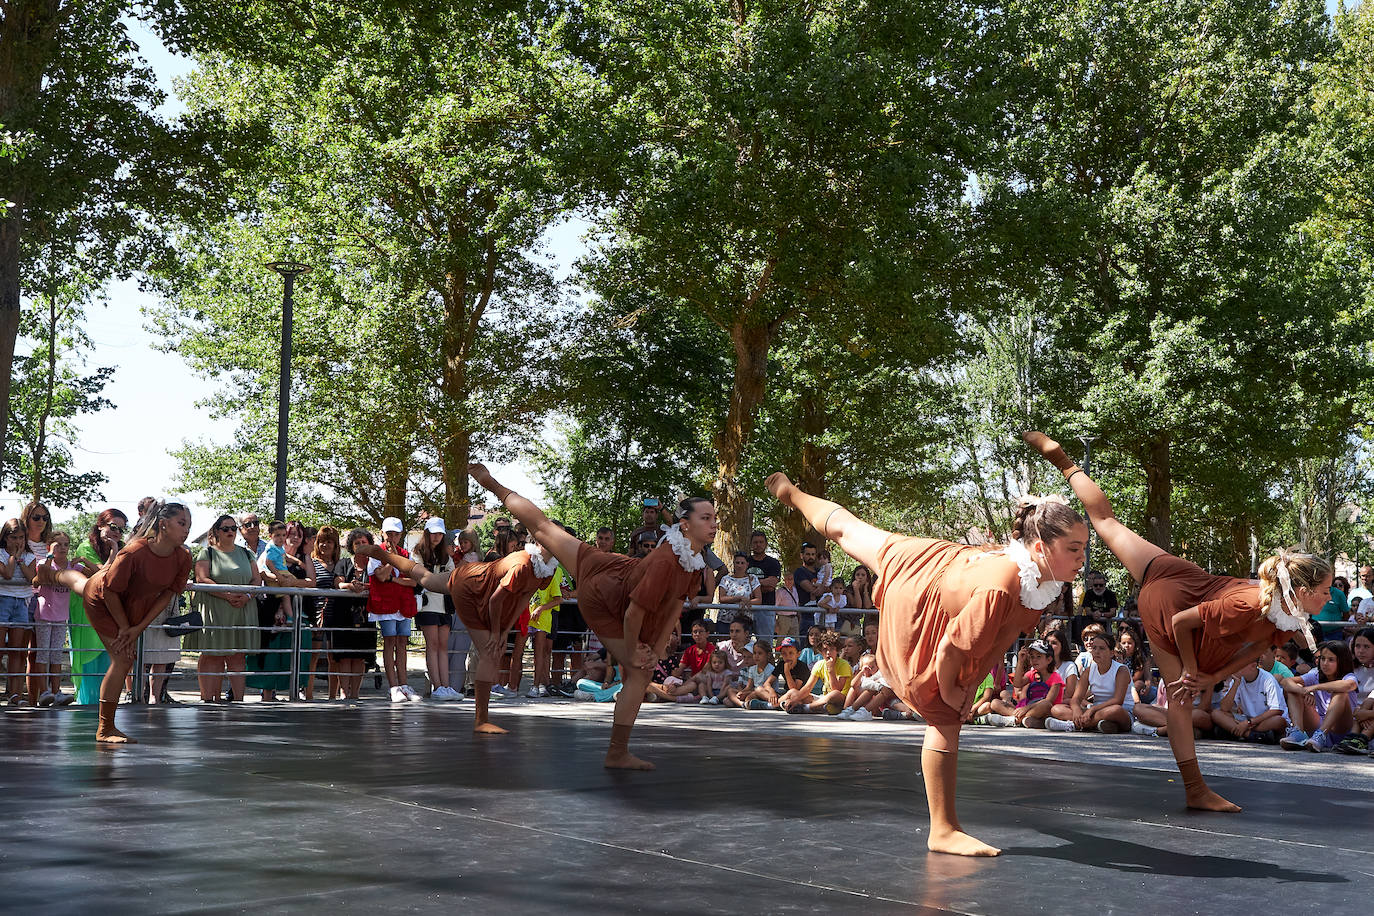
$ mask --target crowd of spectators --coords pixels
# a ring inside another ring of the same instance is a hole
[[[358,544],[380,542],[436,572],[522,550],[528,537],[519,524],[497,517],[486,545],[475,529],[447,529],[442,519],[423,517],[421,530],[408,537],[400,518],[386,518],[379,532],[273,521],[250,514],[218,516],[206,533],[193,570],[196,583],[245,587],[244,591],[193,592],[184,598],[201,620],[182,641],[161,626],[176,604],[144,635],[149,702],[173,702],[166,683],[183,650],[194,652],[201,702],[239,703],[250,690],[269,702],[290,688],[291,652],[299,652],[300,694],[313,700],[316,677],[327,678],[327,698],[358,699],[371,669],[373,686],[395,702],[453,702],[467,694],[471,642],[447,595],[429,592],[377,559],[356,565],[351,558]],[[897,696],[878,666],[872,571],[858,565],[845,580],[824,548],[805,542],[792,569],[772,554],[765,532],[756,531],[728,565],[711,554],[701,589],[684,607],[681,630],[658,663],[645,700],[831,716],[850,721],[919,719]],[[1036,633],[1024,640],[978,685],[967,722],[975,725],[1165,737],[1169,690],[1160,681],[1129,595],[1121,602],[1102,572],[1089,569],[1079,594],[1066,587],[1064,601],[1050,607]],[[1366,754],[1374,741],[1374,625],[1374,568],[1363,566],[1357,588],[1337,576],[1327,606],[1313,619],[1316,653],[1291,640],[1192,700],[1195,737],[1279,744],[1284,748]],[[129,517],[115,508],[103,511],[78,545],[53,527],[47,507],[34,502],[0,528],[0,646],[6,650],[3,696],[10,705],[50,706],[93,701],[104,650],[90,637],[79,599],[57,586],[34,586],[38,565],[93,571],[123,545]],[[623,685],[621,669],[584,625],[576,607],[576,584],[561,568],[511,634],[493,696],[613,700]],[[647,554],[667,530],[661,506],[646,499],[641,525],[625,539],[630,554]],[[415,627],[424,645],[423,691],[412,688],[408,654]],[[247,588],[264,584],[319,589],[329,594],[298,598],[251,593]],[[602,527],[590,543],[608,553],[616,548],[614,531]],[[527,666],[534,671],[528,691],[523,690]],[[62,691],[69,676],[77,692]]]

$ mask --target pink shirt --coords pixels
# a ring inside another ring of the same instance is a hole
[[[70,589],[64,586],[52,584],[35,586],[35,590],[38,599],[35,617],[38,621],[51,622],[69,622],[69,609]],[[70,565],[58,567],[54,561],[54,569],[68,569]]]

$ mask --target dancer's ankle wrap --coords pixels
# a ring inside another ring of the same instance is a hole
[[[1066,481],[1071,480],[1074,475],[1078,473],[1084,473],[1082,468],[1075,464],[1071,464],[1067,467],[1061,469]]]
[[[489,702],[492,682],[474,681],[475,724],[484,724],[488,722]]]
[[[1192,793],[1206,788],[1206,784],[1195,757],[1190,759],[1178,761],[1178,768],[1181,775],[1186,792]]]
[[[116,712],[119,704],[119,700],[100,700],[98,703],[98,715],[99,723],[102,729],[110,728],[114,727]]]

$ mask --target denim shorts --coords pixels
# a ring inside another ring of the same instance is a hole
[[[28,600],[24,598],[8,596],[0,596],[0,626],[26,626],[32,623]]]
[[[406,637],[410,637],[412,630],[412,621],[409,619],[393,620],[383,619],[376,622],[383,637],[393,637],[397,636]]]

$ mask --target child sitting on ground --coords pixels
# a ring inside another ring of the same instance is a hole
[[[739,682],[727,688],[724,704],[738,708],[761,709],[769,706],[764,693],[773,679],[774,661],[767,640],[756,640],[752,649],[753,663],[742,670]]]
[[[841,710],[853,671],[849,663],[840,657],[841,637],[833,631],[825,631],[820,638],[822,659],[813,666],[807,682],[798,696],[790,694],[782,699],[781,704],[789,713],[825,713],[836,716]],[[823,685],[820,696],[812,696],[811,689],[818,684]]]
[[[809,678],[810,668],[801,659],[796,639],[787,636],[779,645],[777,652],[778,659],[775,665],[775,677],[761,687],[756,698],[751,703],[765,702],[771,708],[780,708],[779,702],[781,697],[801,689]]]
[[[1019,650],[1011,682],[1016,694],[1016,703],[1010,714],[995,711],[988,716],[988,723],[997,726],[1018,726],[1043,729],[1052,709],[1062,696],[1065,681],[1055,669],[1053,649],[1043,640],[1035,640]],[[1000,698],[992,703],[994,711],[1003,705]]]
[[[727,688],[733,683],[728,664],[728,657],[724,651],[718,649],[712,653],[708,666],[695,676],[696,692],[700,696],[699,705],[720,705],[727,696]]]
[[[1277,743],[1279,735],[1286,734],[1287,723],[1283,693],[1276,679],[1266,671],[1261,671],[1256,661],[1252,662],[1229,680],[1219,707],[1212,711],[1211,719],[1218,731],[1238,739]]]
[[[612,702],[623,687],[619,664],[614,659],[606,660],[593,655],[584,664],[581,678],[577,680],[573,699],[600,702]]]
[[[1337,745],[1353,727],[1353,699],[1358,687],[1351,650],[1342,640],[1329,640],[1320,644],[1316,656],[1317,665],[1305,674],[1286,679],[1281,683],[1288,703],[1290,727],[1280,744],[1285,750],[1305,749],[1316,752],[1323,752]]]
[[[1370,752],[1370,741],[1374,736],[1374,627],[1364,627],[1357,632],[1352,642],[1352,652],[1358,664],[1353,672],[1359,686],[1351,702],[1360,704],[1353,711],[1354,731],[1337,745],[1336,750],[1346,754],[1364,754]]]
[[[1087,639],[1090,662],[1082,671],[1075,694],[1069,703],[1074,713],[1072,720],[1051,718],[1046,721],[1046,727],[1054,731],[1094,730],[1107,734],[1114,734],[1129,730],[1132,724],[1131,709],[1134,704],[1130,697],[1131,679],[1129,668],[1114,658],[1113,645],[1103,629]]]
[[[846,707],[838,717],[854,721],[870,721],[882,717],[888,706],[895,698],[895,693],[888,684],[878,668],[876,656],[870,652],[866,652],[860,659],[860,666],[851,681],[851,686],[847,698]]]
[[[987,725],[987,715],[992,713],[993,700],[1003,699],[1009,688],[1009,680],[1004,662],[999,660],[975,689],[975,698],[965,721],[980,725]]]

